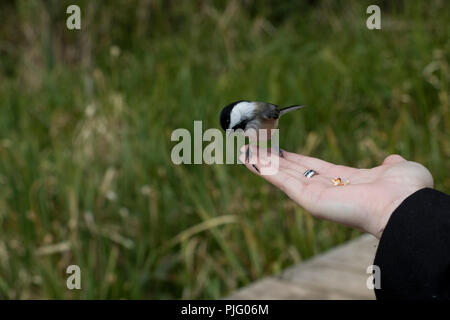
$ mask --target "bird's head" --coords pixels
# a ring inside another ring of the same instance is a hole
[[[220,123],[223,130],[232,129],[234,130],[239,129],[245,129],[245,121],[251,118],[254,113],[255,109],[254,103],[249,101],[244,100],[240,100],[229,104],[223,108],[220,114]]]

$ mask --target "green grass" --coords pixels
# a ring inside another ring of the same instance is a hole
[[[301,103],[309,107],[282,120],[280,136],[281,147],[346,165],[369,167],[379,164],[387,154],[396,153],[427,166],[434,176],[436,188],[450,193],[450,24],[449,3],[437,0],[425,3],[409,1],[393,7],[381,2],[382,30],[370,31],[365,26],[367,2],[321,2],[313,6],[306,5],[281,7],[274,4],[196,1],[166,7],[162,2],[150,2],[151,19],[145,15],[146,1],[118,1],[96,6],[81,1],[84,29],[78,32],[65,30],[65,6],[59,2],[19,1],[4,6],[0,51],[0,298],[126,298],[149,299],[178,298],[220,298],[233,290],[263,276],[271,274],[358,235],[358,231],[315,219],[276,189],[238,165],[172,165],[170,133],[177,128],[193,129],[193,120],[203,120],[203,129],[218,127],[218,113],[225,104],[240,99],[268,101],[282,105]],[[67,291],[65,268],[72,263],[82,267],[82,291]],[[62,244],[56,252],[44,251],[54,244]]]

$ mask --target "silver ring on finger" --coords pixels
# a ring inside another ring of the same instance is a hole
[[[309,178],[307,179],[314,177],[312,176],[317,175],[319,174],[315,171],[311,169],[306,170],[303,174],[306,178]]]

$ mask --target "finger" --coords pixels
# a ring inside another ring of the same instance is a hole
[[[307,169],[313,169],[318,173],[322,175],[333,176],[340,176],[353,177],[366,176],[368,169],[358,169],[346,166],[341,165],[337,165],[320,159],[297,154],[284,151],[285,157],[288,160],[296,163],[303,166]]]
[[[245,145],[240,149],[241,153],[239,157],[239,161],[243,164],[251,171],[256,174],[260,175],[261,173],[260,168],[264,166],[259,160],[257,156],[257,152],[255,147],[247,145]]]
[[[312,180],[311,177],[309,178],[305,176],[305,174],[309,169],[295,162],[282,158],[279,159],[280,170],[282,170],[293,175],[297,178],[301,179],[304,183],[309,183],[316,182],[319,175],[316,171],[316,174],[312,176],[317,179]]]
[[[286,169],[285,172],[288,173],[297,178],[301,178],[305,176],[302,175],[308,170],[305,167],[295,162],[291,161],[279,156],[279,151],[268,148],[263,148],[254,146],[250,146],[251,159],[250,163],[257,163],[257,166],[264,166],[269,163],[277,162],[277,169]],[[242,148],[241,151],[247,152],[248,146],[246,149]]]
[[[283,157],[284,158],[280,158],[279,163],[280,161],[280,167],[287,168],[294,170],[300,173],[304,173],[307,169],[308,170],[305,166],[298,162],[293,161]]]
[[[288,196],[295,201],[298,201],[300,195],[303,191],[305,184],[303,181],[291,173],[284,170],[279,170],[276,174],[272,175],[262,175],[263,178],[278,188],[282,191]]]
[[[402,156],[395,154],[393,154],[386,157],[383,162],[384,166],[386,164],[393,164],[406,161]]]
[[[280,159],[280,168],[302,180],[306,186],[317,185],[318,190],[324,187],[328,187],[333,185],[333,179],[340,178],[345,183],[351,183],[355,184],[371,182],[373,179],[372,175],[368,169],[357,169],[339,165],[335,165],[321,160],[295,154],[285,152],[283,153],[291,156],[285,157]],[[310,169],[316,170],[316,174],[309,178],[303,175]],[[304,166],[303,162],[318,164],[319,169]],[[304,199],[301,194],[299,199],[303,204],[309,199]],[[309,191],[314,191],[313,188],[308,188]]]
[[[279,170],[281,170],[296,179],[304,179],[304,182],[306,182],[305,176],[297,171],[290,168],[280,166]]]
[[[301,192],[304,186],[304,182],[302,182],[297,175],[296,171],[292,171],[288,172],[286,168],[282,169],[280,168],[275,174],[269,175],[261,175],[252,167],[252,163],[257,166],[262,164],[257,161],[250,161],[250,163],[244,163],[245,158],[244,154],[241,154],[240,161],[243,162],[248,169],[254,173],[259,175],[272,184],[277,187],[293,199],[297,199],[297,193]]]
[[[277,150],[258,148],[255,146],[250,146],[251,154],[251,159],[250,163],[255,164],[258,169],[266,165],[262,162],[269,163],[271,162],[262,160],[267,160],[271,157],[276,157],[276,161],[278,161],[278,170],[282,170],[286,173],[297,179],[301,180],[305,183],[317,182],[317,180],[322,180],[324,179],[328,181],[330,179],[321,178],[323,179],[317,179],[312,180],[304,175],[308,168],[302,165],[297,162],[291,161],[283,157],[279,157],[279,152]],[[243,147],[241,151],[245,152],[249,149]],[[261,173],[257,170],[249,169],[252,171],[257,171],[257,173]],[[317,177],[318,173],[314,176]]]
[[[319,182],[323,183],[331,181],[331,177],[327,176],[327,172],[322,171],[321,173],[314,169],[315,173],[312,177],[308,178],[304,174],[311,169],[306,167],[299,162],[293,161],[286,158],[280,158],[280,167],[284,169],[285,168],[290,172],[298,177],[302,179],[308,184],[315,182]]]
[[[328,186],[332,185],[332,183],[331,178],[323,176],[319,174],[316,174],[310,177],[309,178],[304,175],[304,172],[300,172],[286,167],[280,166],[280,170],[288,174],[294,178],[300,180],[304,185],[308,185],[317,184],[326,187],[328,184]],[[299,199],[301,198],[296,198]]]
[[[309,169],[312,169],[318,172],[325,172],[327,171],[335,165],[333,164],[320,159],[306,156],[299,154],[288,152],[283,150],[284,158],[297,164]]]
[[[248,169],[254,173],[259,175],[282,191],[290,198],[310,212],[317,212],[317,200],[324,189],[330,184],[329,178],[318,175],[315,175],[310,178],[306,178],[301,171],[301,166],[297,164],[292,169],[292,164],[282,158],[279,159],[282,164],[276,174],[270,175],[260,175],[252,166],[252,162],[257,166],[261,166],[261,162],[260,164],[256,156],[250,163],[244,163]],[[244,162],[244,152],[240,157],[240,161]],[[252,149],[253,154],[256,154],[256,151]],[[245,152],[245,148],[240,150]]]
[[[270,157],[276,157],[279,162],[280,167],[287,168],[294,170],[300,173],[304,173],[307,169],[301,162],[297,161],[292,161],[292,159],[288,159],[284,157],[279,157],[279,150],[274,150],[270,148],[263,148],[252,145],[250,147],[250,151],[253,158],[251,159],[254,161],[263,162]],[[241,148],[241,152],[247,152],[249,147],[246,145]]]

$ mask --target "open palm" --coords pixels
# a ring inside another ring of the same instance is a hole
[[[391,155],[386,158],[381,165],[370,169],[360,169],[334,164],[315,158],[283,151],[283,157],[279,159],[279,169],[277,173],[272,175],[260,175],[265,179],[273,184],[284,192],[292,199],[316,217],[333,221],[361,229],[374,235],[380,237],[391,214],[403,200],[416,191],[425,187],[433,187],[433,179],[429,171],[423,166],[418,163],[406,160],[398,155]],[[348,180],[349,184],[341,186],[334,186],[332,179],[339,177],[344,182]],[[303,174],[308,169],[314,170],[319,174],[307,179]],[[253,159],[257,166],[264,166],[262,159]],[[250,164],[246,164],[247,168],[253,172],[259,174]],[[252,150],[252,155],[258,154],[256,150]],[[242,154],[240,160],[244,162],[244,158]]]

